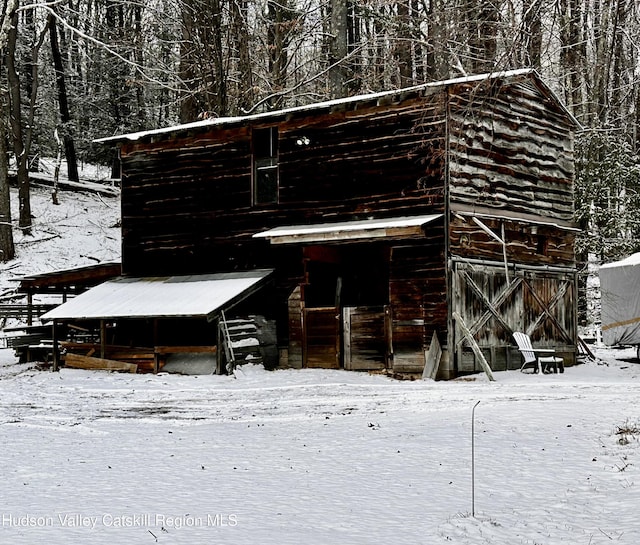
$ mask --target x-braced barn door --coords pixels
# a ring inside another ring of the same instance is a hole
[[[462,317],[493,370],[518,369],[521,363],[518,355],[510,349],[515,345],[512,336],[514,331],[523,331],[530,335],[538,346],[552,346],[575,356],[576,336],[576,272],[571,270],[517,266],[510,268],[508,275],[503,265],[454,262],[452,273],[452,315],[455,311]],[[456,365],[459,372],[477,371],[481,369],[457,324],[453,324],[453,342]]]

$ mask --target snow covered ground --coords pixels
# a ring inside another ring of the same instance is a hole
[[[332,370],[267,370],[244,365],[235,376],[133,375],[65,369],[56,373],[17,363],[12,351],[0,348],[0,467],[4,468],[0,490],[0,543],[5,544],[269,544],[559,544],[640,544],[640,368],[633,349],[601,349],[597,353],[602,360],[567,369],[563,375],[534,375],[511,371],[495,373],[496,383],[481,375],[451,382],[397,381],[377,375]],[[0,285],[7,290],[19,276],[119,258],[118,199],[61,192],[59,207],[50,203],[50,190],[34,190],[34,235],[17,237],[18,259],[0,266]],[[472,501],[471,445],[472,408],[480,400],[475,412],[475,505]]]
[[[640,483],[639,432],[640,366],[633,361],[633,350],[602,350],[598,353],[609,365],[590,363],[571,368],[561,375],[531,375],[515,371],[496,373],[496,382],[488,382],[483,375],[451,382],[399,381],[363,373],[325,370],[283,370],[268,372],[257,366],[243,366],[236,376],[133,375],[65,369],[57,374],[15,364],[12,353],[0,350],[0,463],[4,470],[0,508],[0,539],[7,544],[127,543],[324,544],[424,543],[499,544],[637,544],[640,539]],[[472,513],[471,446],[471,409],[479,401],[475,414],[475,518]]]

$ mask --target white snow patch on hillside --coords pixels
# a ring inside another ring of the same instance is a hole
[[[19,279],[24,276],[95,264],[99,262],[119,261],[121,240],[119,224],[120,218],[120,198],[107,197],[89,193],[60,191],[58,195],[59,205],[52,204],[51,188],[41,187],[31,187],[31,207],[33,219],[33,226],[30,234],[25,234],[18,228],[14,228],[14,241],[16,249],[16,258],[8,263],[0,263],[0,290],[4,292],[15,288]],[[18,208],[17,191],[12,189],[12,215],[17,226]]]

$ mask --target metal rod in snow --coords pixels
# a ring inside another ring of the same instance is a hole
[[[481,401],[477,401],[472,410],[471,442],[471,455],[472,487],[472,517],[475,517],[475,410]]]

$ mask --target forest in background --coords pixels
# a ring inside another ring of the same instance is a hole
[[[12,258],[11,229],[30,230],[32,215],[29,199],[29,171],[36,156],[66,156],[70,179],[77,177],[77,161],[108,163],[113,151],[91,143],[96,138],[213,117],[246,114],[479,73],[534,66],[582,125],[576,140],[576,222],[585,229],[577,245],[581,255],[591,252],[606,262],[640,249],[640,6],[631,0],[259,0],[2,0],[0,43],[3,52],[0,86],[0,245],[3,260]],[[13,222],[7,199],[10,155],[14,157],[20,200]]]

